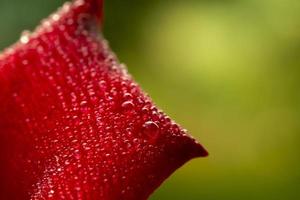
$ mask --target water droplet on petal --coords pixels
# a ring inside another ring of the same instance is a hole
[[[80,105],[82,106],[86,106],[87,105],[87,101],[81,101]]]
[[[58,21],[60,19],[60,15],[58,14],[54,14],[51,16],[54,21]]]
[[[27,44],[29,42],[30,34],[31,34],[30,31],[23,31],[20,38],[20,42],[23,44]]]
[[[133,108],[134,107],[134,103],[131,101],[127,101],[123,102],[121,106],[123,106],[121,107],[127,110],[129,110]]]
[[[142,132],[148,136],[150,140],[156,140],[159,134],[160,130],[160,128],[157,123],[156,123],[152,121],[148,121],[144,123],[142,128]]]
[[[133,95],[132,97],[132,94],[128,93],[126,93],[123,95],[124,99],[128,100],[132,99]]]

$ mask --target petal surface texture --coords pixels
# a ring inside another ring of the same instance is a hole
[[[19,42],[4,51],[0,56],[0,200],[46,200],[50,199],[83,200],[144,200],[176,169],[192,158],[207,155],[206,151],[180,127],[154,105],[149,97],[144,93],[127,72],[126,67],[120,64],[101,35],[100,27],[102,20],[102,0],[77,0],[67,3],[54,14],[42,22],[33,33],[24,32]]]

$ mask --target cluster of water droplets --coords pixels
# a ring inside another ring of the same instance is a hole
[[[110,50],[107,42],[95,34],[95,30],[91,29],[95,23],[91,14],[79,12],[84,6],[84,1],[76,1],[75,5],[68,3],[57,13],[52,15],[32,34],[27,31],[22,34],[19,42],[23,45],[14,55],[15,74],[20,76],[16,83],[12,98],[17,106],[17,122],[14,122],[27,137],[22,147],[26,150],[19,155],[25,158],[25,176],[33,189],[30,194],[32,199],[39,199],[43,197],[66,199],[76,197],[76,199],[91,199],[95,197],[105,199],[121,199],[144,198],[146,188],[154,189],[174,168],[168,165],[174,161],[173,154],[185,144],[192,144],[183,130],[153,104],[149,97],[143,93],[139,87],[128,74],[126,66],[119,63],[115,56]],[[167,168],[160,171],[160,166]]]

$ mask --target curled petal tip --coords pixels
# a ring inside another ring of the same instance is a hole
[[[205,157],[209,156],[209,154],[207,150],[201,145],[200,144],[199,151],[200,149],[199,154],[200,157]]]
[[[191,147],[193,149],[191,150],[192,154],[191,156],[192,158],[203,157],[207,157],[209,154],[207,150],[199,143],[196,141],[192,141],[194,142]]]

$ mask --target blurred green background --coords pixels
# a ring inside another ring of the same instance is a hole
[[[121,61],[128,65],[129,70],[160,107],[186,128],[209,150],[210,154],[208,158],[193,160],[177,171],[153,195],[151,199],[196,200],[200,199],[207,200],[293,200],[300,199],[300,53],[300,0],[294,0],[143,0],[107,0],[105,8],[106,14],[104,34]],[[63,0],[0,0],[0,48],[2,49],[18,39],[20,33],[25,29],[32,29],[42,19],[62,4]]]

